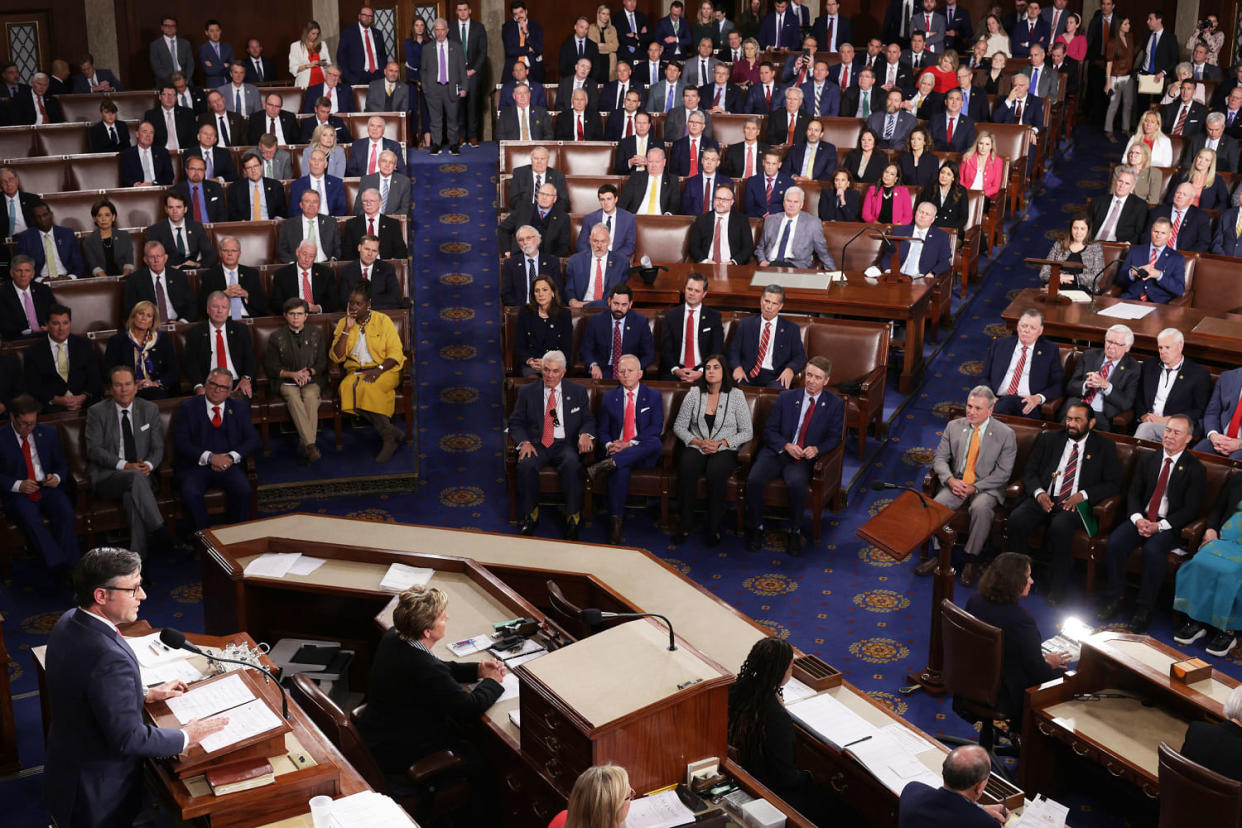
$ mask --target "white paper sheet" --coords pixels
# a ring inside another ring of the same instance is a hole
[[[185,659],[189,654],[186,650],[169,648],[161,642],[159,633],[152,633],[141,637],[125,638],[126,641],[134,651],[141,667],[151,667]]]
[[[1155,310],[1156,305],[1149,303],[1142,304],[1122,302],[1103,309],[1097,310],[1097,315],[1101,316],[1132,320],[1141,319]]]
[[[515,667],[543,656],[547,654],[546,650],[540,648],[539,650],[530,652],[504,661],[506,668],[511,671]]]
[[[782,698],[787,705],[814,696],[818,691],[795,678],[791,678],[781,689]]]
[[[520,729],[521,725],[520,720],[520,710],[510,710],[508,717],[512,724]]]
[[[414,824],[412,820],[393,800],[386,796],[373,791],[366,791],[337,799],[332,803],[331,820],[335,828],[406,828]]]
[[[828,693],[822,693],[786,707],[789,714],[822,739],[838,748],[842,748],[863,738],[877,734],[878,730]]]
[[[380,584],[381,589],[397,592],[401,592],[415,585],[424,585],[428,583],[434,573],[433,569],[413,567],[398,563],[394,563],[390,566]]]
[[[205,676],[186,659],[180,659],[148,667],[140,667],[141,679],[144,686],[152,686],[175,680],[180,680],[188,684],[201,679]]]
[[[182,725],[194,719],[201,719],[245,703],[256,697],[238,675],[231,675],[225,678],[198,687],[180,696],[166,700],[170,710]]]
[[[1021,819],[1017,824],[1017,828],[1061,828],[1065,826],[1068,815],[1068,808],[1054,800],[1038,795],[1034,801],[1027,802],[1024,807]]]
[[[674,791],[666,791],[632,800],[625,828],[670,828],[694,821],[694,813],[683,804]]]
[[[283,578],[297,560],[301,557],[301,553],[265,553],[255,558],[245,567],[244,574],[248,577],[258,577]]]
[[[936,789],[941,785],[941,778],[916,759],[906,749],[905,745],[892,734],[877,731],[871,738],[856,743],[848,749],[879,781],[895,793],[900,794],[905,785],[912,781],[921,781]]]
[[[204,738],[200,744],[208,754],[251,737],[268,731],[279,726],[281,721],[278,715],[274,713],[263,700],[255,698],[250,702],[225,710],[221,715],[228,718],[228,723],[225,728]]]
[[[448,645],[448,648],[455,656],[460,657],[471,655],[489,647],[494,641],[490,634],[485,633]]]
[[[497,699],[497,703],[513,699],[519,698],[519,682],[517,676],[511,672],[505,675],[501,682],[504,691],[501,696]]]
[[[302,576],[310,575],[321,566],[325,563],[326,559],[313,557],[304,555],[299,555],[298,559],[289,567],[287,574]]]
[[[895,722],[880,729],[883,734],[895,739],[912,755],[934,748],[933,745],[901,723]]]

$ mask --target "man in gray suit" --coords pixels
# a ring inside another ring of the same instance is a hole
[[[1133,330],[1122,324],[1115,324],[1105,331],[1104,347],[1089,349],[1078,362],[1065,390],[1066,402],[1062,409],[1062,419],[1072,403],[1084,403],[1090,407],[1100,428],[1110,431],[1113,418],[1119,414],[1133,409],[1138,389],[1140,374],[1138,362],[1128,354],[1134,342]]]
[[[245,82],[246,67],[244,63],[237,62],[230,65],[230,73],[231,83],[220,86],[216,90],[224,97],[227,110],[247,118],[252,114],[262,109],[260,94],[256,86]]]
[[[917,12],[911,16],[909,32],[923,32],[926,50],[934,54],[941,54],[945,48],[945,33],[947,26],[945,15],[935,9],[936,5],[935,0],[924,0],[922,12]]]
[[[304,239],[317,243],[316,262],[339,259],[340,253],[340,234],[335,217],[319,215],[320,199],[316,191],[309,189],[302,193],[299,204],[299,210],[281,223],[278,238],[278,256],[280,262],[291,262],[295,260],[298,246]]]
[[[264,165],[264,177],[285,181],[293,179],[291,158],[288,151],[280,148],[277,143],[277,139],[272,134],[263,134],[256,145]]]
[[[761,240],[755,251],[755,257],[761,267],[782,266],[809,268],[813,266],[813,258],[817,257],[825,270],[836,270],[835,264],[828,247],[822,225],[818,218],[802,211],[805,198],[805,192],[799,186],[791,186],[785,191],[783,203],[784,213],[766,216]]]
[[[1029,65],[1022,68],[1021,73],[1029,79],[1038,74],[1037,79],[1030,89],[1030,93],[1038,97],[1056,101],[1059,90],[1059,74],[1046,61],[1046,52],[1043,46],[1038,44],[1032,44],[1030,50]],[[1002,97],[1007,94],[1008,90],[1002,92],[998,89],[998,98]]]
[[[389,61],[384,67],[384,77],[377,79],[369,84],[364,107],[364,112],[406,112],[409,108],[409,85],[399,79],[400,67],[396,61]]]
[[[687,132],[686,124],[690,113],[697,112],[703,115],[705,122],[703,135],[712,136],[712,121],[710,113],[700,108],[700,95],[698,87],[686,86],[682,92],[682,105],[675,107],[666,114],[664,124],[663,139],[666,145],[671,148],[672,143],[686,136]]]
[[[173,72],[180,71],[188,78],[193,76],[195,65],[192,48],[188,40],[177,35],[177,19],[166,15],[161,22],[161,37],[152,41],[149,47],[149,62],[156,81],[156,88],[163,84],[170,83]]]
[[[145,558],[151,541],[162,551],[175,551],[179,546],[168,529],[158,507],[154,492],[164,448],[164,433],[157,405],[138,396],[133,369],[128,366],[115,366],[109,373],[110,397],[88,408],[85,436],[89,475],[93,496],[120,500],[128,516],[131,534],[129,548]]]
[[[887,94],[884,112],[874,112],[867,120],[867,126],[880,136],[879,148],[888,149],[904,149],[906,140],[917,124],[915,116],[903,109],[904,96],[899,88],[894,87]]]
[[[354,205],[354,215],[362,214],[362,194],[369,189],[375,189],[380,196],[382,215],[408,215],[411,206],[410,193],[410,177],[397,171],[397,161],[395,153],[385,149],[379,156],[379,172],[361,176],[359,192]]]
[[[647,99],[647,111],[651,113],[666,113],[676,108],[683,97],[682,93],[686,86],[680,79],[680,66],[676,63],[670,62],[665,68],[665,78],[650,86]]]
[[[965,544],[967,562],[960,575],[963,586],[971,586],[979,576],[978,557],[990,531],[995,507],[1004,503],[1004,489],[1009,482],[1016,458],[1016,439],[1012,429],[992,417],[996,396],[987,385],[978,385],[970,391],[966,404],[966,416],[949,422],[935,451],[932,469],[942,486],[935,498],[937,502],[954,509],[969,508],[969,535]],[[935,568],[934,557],[916,567],[917,574],[928,574]]]
[[[423,90],[429,107],[431,140],[430,155],[440,154],[442,134],[447,130],[447,143],[451,154],[460,154],[459,143],[459,106],[467,91],[465,85],[466,71],[460,43],[448,40],[448,23],[442,18],[436,18],[433,27],[434,40],[423,48],[421,60],[421,76],[423,80]]]
[[[701,87],[713,82],[715,66],[720,62],[713,55],[713,43],[711,38],[705,37],[698,42],[698,55],[686,59],[684,69],[684,81],[687,86]]]

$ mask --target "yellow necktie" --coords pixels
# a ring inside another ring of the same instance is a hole
[[[808,178],[813,177],[813,172],[815,152],[815,146],[808,143],[806,154],[804,170],[804,176]]]
[[[43,245],[47,266],[48,278],[53,279],[58,278],[59,274],[56,265],[56,257],[50,234],[43,235]]]
[[[650,193],[646,207],[646,214],[653,215],[660,215],[658,197],[659,183],[659,179],[652,177],[650,180]]]
[[[530,134],[528,122],[527,113],[525,109],[520,111],[521,117],[521,138],[524,142],[530,140]]]
[[[1235,227],[1235,237],[1242,237],[1242,210],[1240,210],[1238,218]]]
[[[69,368],[66,351],[66,346],[64,342],[57,345],[57,355],[56,359],[57,367],[57,372],[64,382],[68,382],[69,378]]]
[[[976,466],[979,444],[979,433],[978,428],[972,426],[972,433],[967,453],[965,465],[962,477],[963,482],[969,485],[974,485],[976,478]]]
[[[257,182],[253,184],[252,205],[252,220],[257,221],[261,220],[261,197],[258,184]]]

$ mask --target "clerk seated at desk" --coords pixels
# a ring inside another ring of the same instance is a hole
[[[503,693],[501,683],[506,671],[501,661],[445,662],[431,652],[445,635],[448,618],[446,593],[435,587],[417,585],[403,592],[393,613],[393,626],[381,637],[372,666],[367,705],[356,723],[375,760],[388,779],[395,797],[411,790],[407,770],[414,762],[436,751],[450,749],[466,762],[474,794],[470,824],[485,825],[500,824],[488,811],[498,798],[488,795],[491,773],[478,750],[467,739],[469,723],[482,715]],[[479,681],[469,692],[460,685]]]
[[[1002,804],[979,806],[977,802],[985,788],[991,772],[991,763],[987,752],[978,745],[963,745],[953,750],[946,756],[942,769],[943,787],[936,789],[915,780],[906,785],[901,794],[898,815],[898,828],[992,828],[1008,819],[1008,813]]]
[[[1242,782],[1242,685],[1233,689],[1223,706],[1224,721],[1219,722],[1199,721],[1192,722],[1189,726],[1181,753],[1184,757],[1220,774]]]

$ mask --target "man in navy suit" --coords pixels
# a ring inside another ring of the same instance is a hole
[[[587,37],[591,22],[584,16],[578,16],[574,22],[572,34],[563,41],[558,54],[558,68],[560,77],[565,78],[573,75],[578,62],[585,59],[593,67],[599,58],[599,48],[597,42]]]
[[[604,132],[604,140],[615,141],[621,141],[627,138],[633,138],[638,129],[637,123],[639,114],[642,110],[642,99],[641,94],[637,89],[631,88],[626,93],[622,106],[610,111],[605,121]]]
[[[795,49],[799,42],[800,21],[798,14],[788,8],[787,0],[776,0],[772,11],[764,17],[760,24],[758,39],[761,50],[776,49]]]
[[[636,9],[637,0],[622,0],[622,9],[617,12],[613,22],[616,27],[619,41],[618,55],[634,62],[640,61],[649,38],[647,17]]]
[[[1165,425],[1173,414],[1184,414],[1190,418],[1192,435],[1203,417],[1211,392],[1211,379],[1207,369],[1184,356],[1184,335],[1177,328],[1166,328],[1157,335],[1158,358],[1145,360],[1140,369],[1139,391],[1133,408],[1138,425],[1134,436],[1142,440],[1161,441]]]
[[[684,302],[665,311],[660,344],[660,379],[694,383],[702,376],[702,367],[708,357],[723,353],[723,326],[720,312],[703,304],[707,291],[707,279],[702,273],[692,272],[687,276],[683,290]]]
[[[542,83],[534,82],[530,77],[530,72],[525,63],[519,62],[513,65],[511,72],[511,79],[502,84],[499,100],[499,109],[503,110],[514,105],[513,95],[518,86],[528,87],[530,96],[529,100],[531,104],[547,109],[548,105],[546,90]]]
[[[35,263],[36,276],[39,280],[76,279],[88,276],[76,237],[73,231],[66,227],[54,225],[53,212],[46,202],[40,201],[33,205],[31,212],[34,225],[16,236],[16,254],[31,256]],[[54,254],[54,258],[48,256],[49,250]]]
[[[812,357],[805,367],[804,389],[790,389],[782,392],[767,419],[762,436],[762,446],[756,455],[746,482],[746,510],[747,546],[750,551],[758,551],[762,546],[764,494],[768,483],[779,476],[786,483],[790,525],[788,533],[787,554],[801,556],[803,544],[801,525],[816,458],[831,451],[841,442],[844,419],[844,403],[825,388],[831,372],[831,363],[826,357]]]
[[[739,322],[728,348],[728,358],[734,380],[739,385],[746,384],[758,387],[773,387],[790,388],[794,377],[807,363],[800,330],[797,325],[779,315],[785,299],[784,290],[778,285],[767,285],[761,297],[759,316],[748,316]]]
[[[1107,584],[1100,594],[1100,607],[1095,619],[1108,622],[1120,611],[1131,554],[1138,547],[1142,552],[1142,567],[1140,585],[1129,627],[1132,632],[1140,635],[1147,632],[1166,571],[1169,553],[1183,543],[1181,533],[1184,527],[1198,515],[1205,493],[1206,471],[1201,461],[1187,450],[1193,439],[1195,428],[1188,415],[1178,413],[1170,417],[1165,425],[1161,439],[1163,451],[1145,453],[1138,460],[1129,484],[1124,516],[1110,535],[1106,546]]]
[[[1057,344],[1043,338],[1043,314],[1038,310],[1028,309],[1019,317],[1016,334],[993,340],[984,364],[984,375],[997,397],[995,414],[1018,415],[1040,419],[1040,405],[1061,396],[1064,383],[1064,372]]]
[[[542,238],[537,228],[525,223],[517,228],[515,236],[517,250],[503,260],[501,279],[501,305],[514,306],[528,304],[532,299],[530,292],[535,277],[542,274],[551,276],[554,284],[558,285],[562,283],[559,257],[540,251]]]
[[[955,88],[946,92],[944,100],[944,111],[933,116],[930,121],[930,130],[935,151],[963,153],[975,145],[976,129],[974,121],[962,111],[963,102],[961,89]]]
[[[395,153],[397,164],[397,171],[404,175],[409,174],[406,168],[404,148],[395,140],[385,137],[386,122],[382,116],[374,115],[367,120],[367,136],[353,142],[345,175],[349,177],[365,175],[378,172],[379,156],[386,150]]]
[[[84,93],[103,93],[124,91],[124,87],[110,70],[95,67],[93,55],[85,52],[79,60],[79,74],[70,77],[70,92],[75,94]]]
[[[240,59],[246,68],[245,83],[252,84],[271,83],[276,81],[278,77],[276,68],[272,60],[262,56],[263,44],[256,38],[252,38],[247,41],[246,56]]]
[[[608,250],[616,256],[623,264],[628,263],[633,254],[636,244],[636,221],[633,214],[617,206],[618,192],[614,184],[605,184],[598,187],[597,194],[601,208],[588,214],[583,217],[578,236],[577,252],[587,251],[590,247],[591,232],[596,225],[603,225],[608,232],[610,240]]]
[[[823,14],[816,19],[812,27],[812,33],[824,52],[841,52],[843,45],[852,44],[852,23],[849,18],[839,13],[839,0],[824,0],[823,7]]]
[[[1026,16],[1022,19],[1017,21],[1011,29],[1011,41],[1013,57],[1018,58],[1029,58],[1031,46],[1038,44],[1046,49],[1050,46],[1051,38],[1048,24],[1040,15],[1040,4],[1032,0],[1026,4]]]
[[[566,357],[561,351],[549,351],[542,356],[541,381],[520,387],[515,407],[508,420],[508,434],[517,449],[517,489],[518,509],[522,520],[521,535],[534,535],[539,519],[538,499],[540,470],[549,463],[557,467],[565,500],[566,525],[564,535],[566,540],[577,540],[584,489],[580,456],[590,454],[594,448],[595,423],[588,394],[584,386],[563,380],[566,369]]]
[[[1242,257],[1242,220],[1242,207],[1238,206],[1239,193],[1235,192],[1231,200],[1232,206],[1221,214],[1218,220],[1217,229],[1212,241],[1211,252],[1218,255]]]
[[[899,804],[899,821],[902,826],[916,826],[920,828],[993,828],[1005,819],[1007,812],[1002,804],[983,806],[977,804],[990,778],[991,764],[987,751],[975,743],[955,748],[945,758],[942,768],[943,787],[933,789],[922,782],[912,781],[903,788]]]
[[[72,333],[71,311],[68,307],[56,304],[48,310],[46,329],[48,336],[36,339],[23,353],[23,389],[43,405],[43,410],[49,413],[67,411],[82,412],[101,397],[102,381],[98,360],[90,343],[83,337]]]
[[[1014,123],[1030,125],[1034,128],[1035,135],[1031,139],[1035,143],[1044,126],[1044,104],[1043,99],[1029,93],[1030,80],[1027,75],[1017,74],[1012,76],[1011,91],[1004,101],[998,101],[992,114],[994,123]]]
[[[623,286],[628,279],[628,261],[617,254],[608,252],[611,238],[605,225],[601,223],[595,225],[588,234],[589,249],[578,252],[569,257],[565,271],[565,296],[570,307],[604,307],[610,300],[612,288]]]
[[[190,722],[179,729],[157,728],[144,720],[143,703],[180,696],[187,688],[180,679],[144,688],[135,651],[123,640],[117,626],[137,621],[139,605],[146,596],[142,586],[141,557],[126,549],[107,547],[89,550],[79,562],[73,577],[77,608],[62,614],[49,636],[46,654],[46,683],[52,715],[44,771],[48,809],[59,826],[131,826],[143,805],[145,760],[179,755],[228,724],[227,715]]]
[[[208,296],[205,304],[208,319],[190,328],[185,334],[185,342],[182,360],[182,376],[188,380],[196,394],[201,394],[210,383],[210,373],[221,366],[229,376],[231,392],[235,381],[237,391],[249,400],[253,393],[253,381],[257,368],[250,327],[231,318],[231,298],[223,291],[215,291]]]
[[[289,204],[300,204],[303,193],[310,191],[326,194],[326,201],[321,199],[320,213],[330,216],[349,216],[349,212],[342,179],[326,174],[327,158],[321,149],[315,148],[309,156],[307,173],[292,182],[289,191]]]
[[[780,171],[781,163],[781,154],[775,150],[768,150],[763,153],[762,172],[747,179],[745,183],[743,209],[749,218],[763,218],[770,214],[780,213],[783,209],[784,194],[787,189],[796,185],[792,177]]]
[[[10,426],[0,428],[0,500],[5,512],[21,529],[32,549],[41,556],[57,581],[67,580],[69,569],[80,555],[71,487],[73,482],[54,427],[38,424],[39,401],[28,394],[20,394],[10,402]]]
[[[543,54],[544,50],[544,37],[541,25],[529,19],[525,0],[510,0],[511,19],[504,21],[501,32],[505,57],[504,72],[520,63],[528,69],[532,83],[542,83],[544,79]]]
[[[1242,396],[1242,368],[1236,368],[1221,373],[1203,416],[1202,426],[1207,436],[1194,447],[1197,451],[1225,456],[1235,460],[1242,460],[1242,439],[1238,439],[1242,418],[1240,400]]]
[[[863,65],[863,58],[857,55],[852,44],[842,41],[840,48],[840,63],[828,68],[828,80],[837,85],[843,95],[850,88],[858,84],[858,71]]]
[[[1148,244],[1141,244],[1131,248],[1117,274],[1116,283],[1122,290],[1121,298],[1130,300],[1165,304],[1185,292],[1185,263],[1183,255],[1170,247],[1171,225],[1168,219],[1160,218],[1153,221],[1148,233],[1150,240]]]
[[[659,149],[663,153],[665,149],[663,141],[652,133],[652,115],[643,111],[637,111],[634,116],[635,135],[620,138],[617,148],[612,173],[616,175],[629,175],[646,170],[646,162],[647,152],[651,149]],[[631,99],[635,93],[630,94]]]
[[[688,113],[686,123],[687,135],[674,141],[669,151],[668,162],[669,170],[678,177],[691,177],[699,174],[701,154],[706,149],[719,149],[716,141],[709,135],[705,133],[706,117],[702,110]]]
[[[13,257],[9,267],[10,280],[6,283],[0,283],[0,337],[7,340],[37,335],[43,330],[47,323],[50,310],[56,303],[51,289],[41,282],[34,282],[35,273],[34,260],[28,256],[18,255]]]
[[[744,110],[744,94],[741,88],[729,82],[730,74],[730,67],[726,64],[720,63],[715,66],[713,79],[699,88],[700,98],[711,114],[721,114],[730,113],[741,114]]]
[[[988,100],[986,90],[973,84],[973,71],[965,66],[960,66],[957,73],[958,87],[963,100],[961,112],[968,117],[976,124],[988,121],[990,116]]]
[[[341,74],[347,85],[366,85],[382,76],[387,57],[383,36],[373,26],[374,13],[370,7],[364,6],[358,12],[357,25],[348,26],[341,31],[337,53],[337,62],[341,69]]]
[[[711,210],[713,206],[714,194],[719,183],[733,183],[719,174],[719,149],[710,147],[704,149],[699,159],[699,173],[685,180],[681,203],[681,214],[695,216]]]
[[[223,488],[227,496],[229,523],[243,522],[252,518],[251,499],[252,491],[244,466],[245,458],[257,451],[261,444],[252,422],[248,400],[229,397],[234,384],[228,368],[213,368],[207,376],[203,394],[183,400],[173,419],[174,444],[176,455],[176,475],[183,501],[194,530],[210,527],[204,496],[209,487]]]
[[[587,474],[593,489],[606,488],[611,519],[608,543],[615,545],[623,544],[622,527],[626,498],[633,469],[654,466],[661,456],[664,422],[661,393],[641,384],[643,366],[635,355],[626,353],[620,357],[614,373],[621,385],[608,391],[601,400],[598,432],[603,459],[588,467]]]
[[[205,179],[206,166],[202,156],[187,155],[183,159],[184,178],[173,187],[171,191],[180,195],[189,207],[189,217],[195,221],[203,224],[224,221],[228,219],[228,211],[222,187],[216,180]]]
[[[1157,221],[1168,221],[1170,229],[1170,235],[1167,245],[1172,250],[1182,252],[1207,252],[1211,244],[1212,238],[1210,219],[1208,214],[1193,205],[1194,191],[1192,183],[1187,181],[1178,185],[1172,194],[1172,203],[1159,205],[1151,210],[1147,229],[1142,240],[1145,244],[1150,242],[1151,230]],[[1176,225],[1177,232],[1172,231]]]
[[[684,61],[688,55],[691,39],[691,26],[683,15],[684,6],[681,0],[673,0],[669,8],[669,15],[658,20],[654,28],[653,41],[662,44],[662,56],[665,61]]]
[[[837,147],[830,142],[821,140],[823,129],[821,122],[813,119],[807,126],[806,141],[794,145],[787,155],[782,168],[782,173],[790,176],[798,184],[811,180],[826,182],[831,181],[837,167]]]
[[[257,152],[250,150],[243,157],[242,165],[244,177],[231,186],[228,195],[228,215],[230,221],[244,221],[283,218],[287,216],[288,209],[286,204],[284,188],[281,182],[263,176],[263,162]],[[258,198],[254,198],[257,187]]]
[[[917,259],[910,256],[913,242],[900,242],[900,272],[912,278],[924,277],[931,278],[948,270],[951,265],[949,234],[934,225],[937,209],[929,202],[921,202],[916,210],[913,223],[895,227],[891,235],[918,238],[924,240],[918,251]],[[891,267],[891,251],[881,248],[875,265],[887,273]]]
[[[580,357],[593,379],[616,378],[621,355],[627,354],[636,356],[644,369],[655,357],[653,336],[647,318],[642,315],[632,311],[632,292],[628,284],[618,284],[610,290],[608,305],[608,312],[596,314],[587,322],[580,347]]]
[[[815,61],[813,75],[800,87],[803,93],[802,109],[812,117],[830,116],[835,117],[840,112],[841,88],[829,79],[829,73],[826,61]]]
[[[234,182],[237,176],[231,153],[228,149],[217,145],[218,139],[215,127],[211,124],[205,124],[198,128],[196,144],[184,150],[183,158],[202,157],[206,165],[206,177],[221,182]]]
[[[760,115],[767,115],[782,105],[784,100],[784,86],[776,80],[776,69],[770,61],[763,61],[759,67],[760,82],[753,85],[749,91],[745,104],[745,113]]]
[[[302,143],[309,143],[316,128],[323,125],[329,125],[335,129],[337,138],[337,143],[343,146],[352,142],[352,137],[342,118],[338,115],[332,113],[329,99],[324,97],[312,99],[313,105],[314,117],[300,120],[300,134],[297,139]],[[296,139],[286,133],[291,142]],[[252,120],[252,129],[255,124]]]

